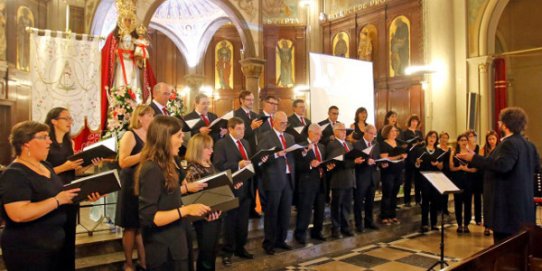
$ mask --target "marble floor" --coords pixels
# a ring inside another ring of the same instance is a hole
[[[424,234],[419,233],[409,234],[398,239],[387,242],[377,243],[341,253],[336,253],[332,255],[327,255],[301,263],[295,266],[289,266],[281,270],[348,271],[382,271],[386,270],[393,271],[419,271],[426,270],[439,260],[440,250],[440,232],[436,231],[432,231]],[[471,234],[457,234],[455,225],[445,225],[445,258],[448,263],[452,265],[473,254],[492,245],[493,241],[492,236],[483,236],[484,227],[471,224],[469,228],[471,230]]]

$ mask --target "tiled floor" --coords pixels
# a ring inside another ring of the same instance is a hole
[[[399,239],[386,243],[377,243],[340,254],[329,255],[315,259],[293,266],[286,267],[286,270],[297,270],[334,271],[338,270],[343,271],[382,271],[386,270],[415,271],[419,271],[426,270],[439,260],[440,250],[440,232],[434,231],[423,234],[417,233],[404,236]],[[467,257],[493,244],[492,236],[483,236],[483,227],[474,225],[470,225],[471,234],[456,234],[456,225],[447,225],[445,228],[445,258],[450,265],[458,262],[463,258]]]

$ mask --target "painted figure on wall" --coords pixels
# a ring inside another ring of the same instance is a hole
[[[233,65],[233,57],[232,53],[233,51],[233,47],[232,43],[226,40],[222,40],[221,42],[217,43],[215,50],[216,68],[215,77],[215,89],[232,89],[232,83],[231,85],[233,75],[232,71]]]
[[[359,41],[358,54],[358,58],[361,60],[369,61],[373,61],[373,48],[375,48],[375,46],[374,42],[376,39],[376,27],[373,25],[368,25],[364,27],[363,27],[361,31],[360,32]]]
[[[335,37],[333,41],[333,54],[334,56],[345,57],[349,58],[349,37],[347,33],[345,32],[339,32],[339,33],[335,35]]]
[[[28,7],[24,6],[20,6],[17,10],[17,69],[27,71],[29,71],[29,54],[30,52],[29,35],[26,31],[26,27],[34,27],[34,17],[32,11]]]
[[[260,3],[262,3],[262,8],[264,20],[273,20],[280,19],[297,18],[297,14],[298,2],[297,0],[264,0]]]
[[[294,62],[293,58],[294,54],[294,49],[293,42],[286,39],[282,39],[278,41],[276,49],[277,69],[278,74],[277,78],[277,86],[282,87],[289,87],[293,86],[295,81],[294,76]]]
[[[390,26],[390,76],[393,77],[399,75],[404,75],[405,68],[409,65],[410,59],[410,21],[404,16],[400,16],[393,20]]]

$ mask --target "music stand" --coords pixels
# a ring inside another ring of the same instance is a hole
[[[453,194],[463,192],[456,186],[451,181],[444,173],[437,171],[424,171],[420,172],[439,193],[441,196],[444,195]],[[444,257],[444,211],[441,211],[441,221],[440,255],[440,259],[427,269],[429,271],[440,265],[440,269],[439,270],[444,268],[445,266],[449,266]]]

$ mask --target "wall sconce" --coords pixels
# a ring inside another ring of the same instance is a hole
[[[199,92],[200,92],[208,96],[208,97],[212,97],[213,95],[213,88],[209,86],[203,85],[202,85],[199,90]]]
[[[328,15],[324,12],[320,12],[319,17],[319,21],[323,23],[327,22],[328,20]]]
[[[310,92],[310,87],[307,85],[295,85],[293,89],[295,95],[300,96],[298,95],[303,95]]]
[[[408,75],[428,74],[435,73],[437,72],[437,69],[432,65],[421,65],[417,66],[408,66],[405,70],[405,74]]]
[[[191,92],[191,88],[187,86],[185,86],[185,87],[181,89],[181,94],[180,92],[181,97],[185,97]]]

